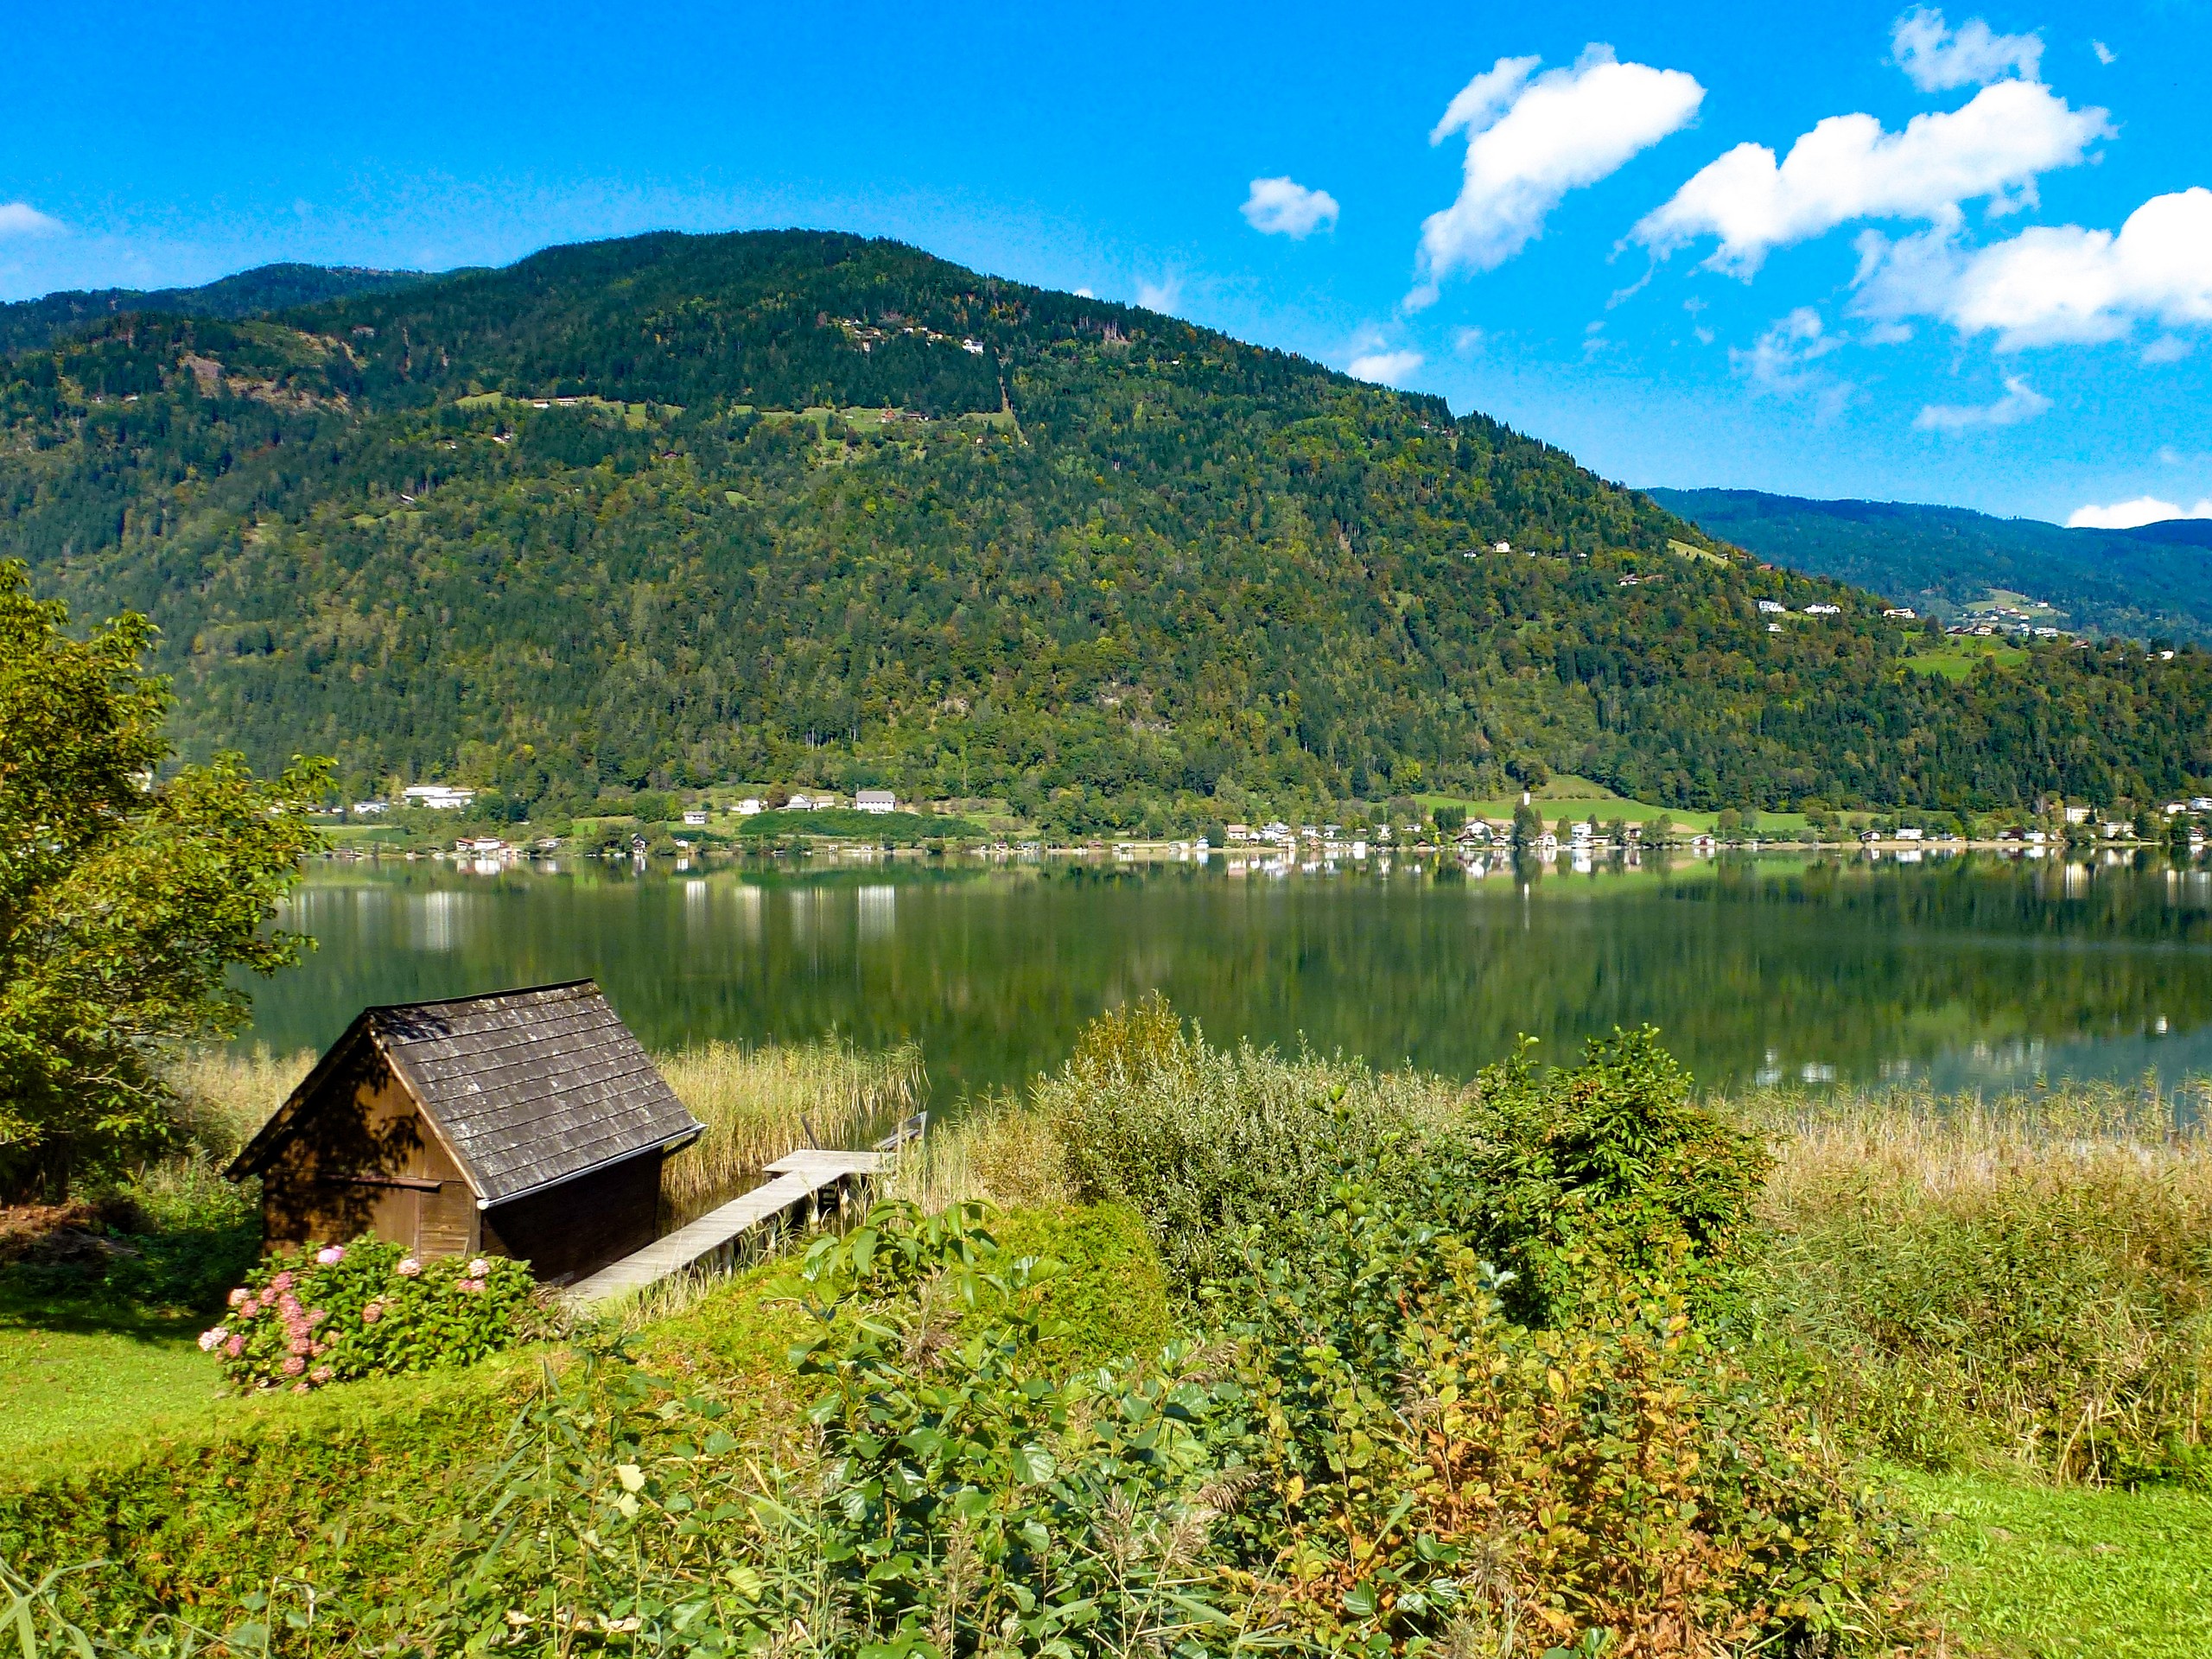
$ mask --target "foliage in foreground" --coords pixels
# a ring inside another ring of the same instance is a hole
[[[35,1187],[60,1197],[78,1168],[157,1146],[170,1134],[169,1095],[159,1067],[166,1049],[185,1038],[226,1034],[243,1022],[248,999],[226,979],[233,966],[265,973],[296,960],[300,940],[266,927],[317,835],[301,810],[324,792],[326,769],[298,761],[274,782],[256,781],[234,754],[159,777],[169,750],[162,729],[171,703],[167,684],[140,670],[154,633],[145,618],[127,614],[73,640],[62,606],[33,600],[23,566],[0,559],[0,1193]]]

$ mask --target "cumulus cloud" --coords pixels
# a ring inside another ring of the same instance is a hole
[[[1306,188],[1287,176],[1251,180],[1249,195],[1241,210],[1248,223],[1263,234],[1284,234],[1300,240],[1319,228],[1334,226],[1339,215],[1339,203],[1325,191]]]
[[[1180,304],[1182,287],[1179,276],[1169,276],[1156,283],[1140,279],[1136,286],[1136,303],[1141,308],[1164,314],[1173,314]]]
[[[34,208],[25,200],[0,203],[0,236],[24,236],[50,234],[60,231],[62,227],[60,221]]]
[[[1421,353],[1411,351],[1373,352],[1355,357],[1347,365],[1347,371],[1353,378],[1376,384],[1398,385],[1421,368],[1426,359]]]
[[[1455,270],[1489,270],[1507,261],[1541,232],[1545,219],[1570,190],[1605,179],[1636,155],[1690,122],[1701,103],[1705,89],[1687,73],[1617,61],[1610,47],[1592,44],[1573,67],[1535,74],[1537,57],[1501,59],[1455,96],[1429,137],[1433,145],[1462,131],[1468,138],[1462,188],[1454,204],[1424,220],[1420,255],[1424,283],[1412,298],[1416,306],[1433,298],[1437,281]]]
[[[1923,92],[1942,91],[1970,84],[1985,85],[2012,73],[2031,81],[2037,79],[2044,44],[2037,35],[2003,35],[1994,33],[1985,21],[1976,17],[1955,32],[1948,28],[1942,10],[1916,7],[1900,16],[1893,25],[1891,41],[1894,60]]]
[[[2212,518],[2212,497],[2201,499],[2185,511],[2181,505],[2147,495],[2107,505],[2085,505],[2069,515],[2067,526],[2108,529],[2130,529],[2152,523],[2177,518]]]
[[[2164,365],[2182,360],[2190,353],[2191,344],[2182,337],[2166,334],[2152,341],[2139,353],[2139,360],[2146,365]]]
[[[1640,221],[1630,234],[1662,256],[1708,235],[1719,238],[1708,266],[1749,277],[1773,249],[1810,238],[1853,219],[1882,217],[1953,223],[1965,201],[1988,198],[1993,213],[2032,205],[2040,174],[2082,162],[2090,144],[2114,131],[2104,109],[2074,109],[2044,85],[2007,79],[1986,87],[1960,110],[1915,116],[1900,132],[1886,132],[1874,116],[1860,113],[1827,118],[1798,138],[1779,164],[1773,150],[1755,143],[1741,143],[1697,173],[1666,203]]]
[[[2108,67],[2116,61],[2117,55],[2102,40],[2092,40],[2091,46],[2094,54],[2102,66]]]
[[[2133,213],[2117,232],[2073,226],[2039,226],[1978,250],[1964,250],[1944,227],[1891,243],[1872,233],[1861,239],[1861,260],[1853,308],[1859,315],[1894,320],[1913,315],[1937,316],[1967,335],[1993,332],[1999,350],[2115,340],[2143,319],[2172,328],[2212,321],[2212,190],[2196,187],[2151,199]]]
[[[1977,427],[2003,427],[2018,424],[2040,416],[2052,406],[2050,399],[2034,391],[2021,377],[2006,377],[2004,394],[1989,404],[1976,405],[1929,404],[1923,408],[1913,423],[1917,429],[1952,431]]]

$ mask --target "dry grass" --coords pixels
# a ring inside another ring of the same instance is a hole
[[[934,1212],[961,1200],[980,1199],[1007,1211],[1059,1205],[1072,1200],[1061,1135],[1051,1121],[1012,1094],[1001,1094],[975,1103],[942,1128],[934,1125],[921,1145],[905,1150],[885,1185],[886,1196],[911,1200]]]
[[[258,1045],[247,1053],[219,1049],[191,1052],[172,1064],[167,1077],[180,1099],[180,1127],[189,1144],[210,1162],[227,1162],[269,1118],[313,1066],[318,1056],[310,1049],[279,1055]]]
[[[656,1062],[674,1090],[707,1129],[700,1141],[670,1161],[664,1172],[664,1196],[677,1217],[690,1217],[744,1187],[764,1165],[805,1145],[860,1147],[920,1106],[927,1087],[920,1049],[911,1043],[879,1052],[861,1051],[845,1040],[826,1039],[802,1045],[759,1046],[718,1042],[660,1056]]]

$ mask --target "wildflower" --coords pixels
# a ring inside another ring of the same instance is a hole
[[[223,1327],[218,1326],[204,1332],[197,1340],[201,1351],[211,1351],[228,1340],[230,1333]]]
[[[244,1287],[235,1287],[230,1291],[227,1300],[228,1306],[234,1308],[241,1307],[249,1299],[249,1294]]]
[[[423,1270],[423,1263],[416,1258],[410,1255],[403,1259],[397,1263],[395,1270],[399,1275],[410,1278],[419,1275]]]
[[[281,1367],[286,1376],[298,1376],[306,1370],[305,1360],[296,1356],[291,1356],[284,1359]]]
[[[361,1318],[364,1324],[374,1324],[382,1317],[383,1310],[380,1303],[372,1301],[364,1306],[361,1313]]]
[[[325,1248],[318,1252],[315,1259],[319,1264],[325,1266],[336,1265],[344,1259],[345,1251],[342,1247],[333,1245]]]
[[[482,1281],[489,1273],[489,1264],[485,1259],[476,1258],[469,1263],[467,1271],[467,1276],[471,1279]]]
[[[233,1359],[242,1357],[245,1349],[245,1342],[242,1336],[232,1334],[224,1346],[224,1351]]]

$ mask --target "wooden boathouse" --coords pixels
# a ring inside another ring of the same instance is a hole
[[[594,982],[581,981],[453,1000],[368,1007],[361,1013],[226,1173],[232,1180],[260,1176],[267,1243],[339,1243],[369,1233],[423,1255],[495,1254],[529,1259],[539,1281],[564,1285],[652,1245],[658,1233],[661,1162],[702,1132]]]

